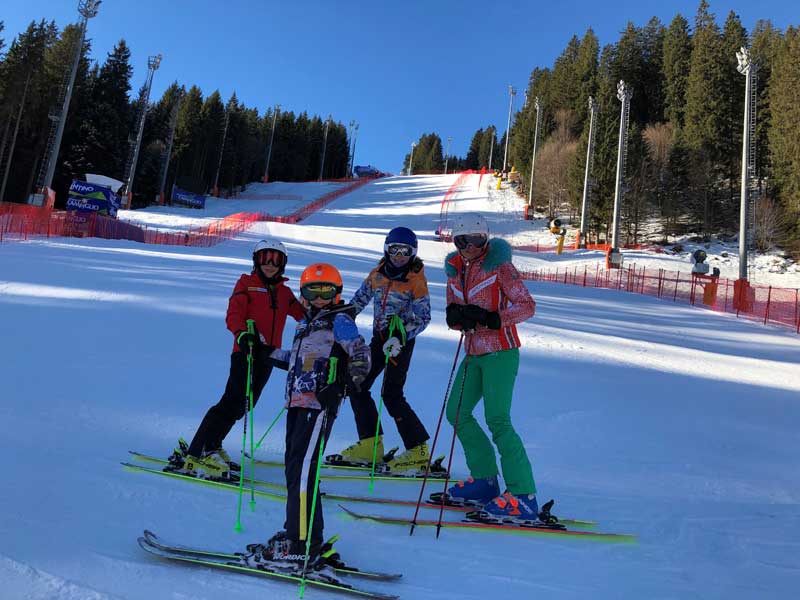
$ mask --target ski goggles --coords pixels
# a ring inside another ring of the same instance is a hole
[[[256,263],[260,265],[272,265],[276,267],[281,268],[285,266],[287,261],[286,255],[275,249],[267,249],[261,250],[256,254]]]
[[[390,244],[386,249],[387,255],[394,257],[398,256],[403,257],[411,257],[413,253],[413,249],[412,246],[404,244]]]
[[[331,300],[341,293],[342,289],[341,287],[333,284],[325,283],[315,283],[303,286],[300,291],[303,298],[309,301],[312,301],[321,298],[325,300]]]
[[[460,250],[466,249],[470,244],[475,248],[482,248],[488,243],[488,237],[484,234],[463,234],[461,235],[456,235],[453,239],[455,246]]]

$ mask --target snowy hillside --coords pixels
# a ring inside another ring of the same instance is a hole
[[[445,278],[441,263],[452,246],[435,241],[441,199],[457,176],[418,176],[381,179],[340,198],[300,225],[259,223],[238,238],[211,248],[166,247],[97,239],[51,239],[0,245],[0,382],[0,448],[6,469],[0,506],[0,599],[293,599],[299,591],[292,585],[157,561],[135,545],[144,528],[183,543],[233,550],[266,539],[283,525],[283,504],[259,497],[254,513],[245,512],[242,533],[235,533],[236,494],[121,468],[131,449],[166,458],[180,436],[190,438],[207,408],[220,398],[228,372],[231,336],[223,324],[228,297],[239,274],[250,270],[252,246],[264,235],[279,236],[291,253],[286,273],[295,292],[300,271],[312,261],[329,260],[343,272],[347,300],[381,255],[384,234],[393,226],[405,225],[417,230],[432,296],[433,322],[418,340],[405,393],[431,432],[435,429],[458,339],[445,325]],[[513,410],[515,424],[531,457],[541,500],[556,498],[555,515],[598,521],[598,530],[638,535],[638,544],[620,545],[471,531],[418,529],[412,538],[406,528],[351,520],[330,500],[325,503],[326,535],[341,534],[337,549],[356,566],[405,573],[400,583],[365,582],[364,586],[410,599],[477,600],[500,596],[514,598],[787,598],[795,596],[800,568],[800,367],[800,337],[790,331],[624,292],[542,283],[528,283],[537,303],[536,317],[519,328],[523,344]],[[528,224],[508,218],[514,209],[478,187],[476,175],[450,210],[489,211],[493,228],[507,235],[524,235]],[[281,408],[284,379],[275,372],[254,414],[259,436]],[[357,439],[351,408],[344,404],[327,448],[335,452]],[[389,481],[376,484],[376,496],[417,500],[416,483]],[[260,458],[282,459],[284,428],[280,421],[263,445]],[[157,213],[165,226],[178,227],[188,212],[167,208],[123,216],[136,221]],[[368,496],[367,482],[328,480],[323,490]],[[413,509],[359,503],[359,512],[410,517]],[[519,264],[556,264],[575,257],[527,254]],[[227,450],[238,455],[242,432],[237,425],[227,439]],[[452,467],[457,478],[468,475],[458,443]],[[282,482],[282,470],[264,467],[257,472],[259,479]],[[246,210],[270,212],[271,199],[251,199]],[[453,429],[444,423],[437,453],[448,448]],[[400,442],[394,424],[386,423],[387,448]],[[363,335],[370,335],[370,309],[357,320]],[[305,598],[336,598],[336,594],[309,588]]]

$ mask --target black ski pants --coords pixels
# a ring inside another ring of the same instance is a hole
[[[288,409],[287,414],[285,453],[285,473],[287,490],[286,520],[284,525],[289,539],[296,542],[311,539],[312,546],[319,546],[322,542],[324,522],[321,495],[317,494],[312,524],[310,527],[312,505],[315,492],[316,475],[321,442],[323,447],[329,436],[336,417],[335,409],[323,410],[293,407]]]
[[[371,371],[361,386],[361,392],[354,392],[350,394],[351,405],[354,413],[359,439],[366,439],[374,437],[378,420],[378,412],[370,389],[377,378],[383,371],[384,375],[382,388],[383,402],[389,415],[394,419],[399,433],[406,449],[411,449],[428,440],[430,436],[416,414],[407,401],[403,391],[416,339],[408,340],[398,356],[390,359],[388,365],[382,347],[384,343],[383,337],[375,332],[370,343],[371,357]],[[381,426],[380,434],[384,433]]]
[[[234,352],[231,356],[230,371],[225,390],[219,402],[208,410],[190,444],[188,452],[191,456],[199,457],[205,452],[215,451],[222,446],[222,442],[237,421],[245,415],[248,401],[246,397],[248,368],[247,361],[248,354],[244,352]],[[265,363],[263,359],[269,355],[255,352],[253,363],[253,401],[255,405],[272,372],[272,366]]]

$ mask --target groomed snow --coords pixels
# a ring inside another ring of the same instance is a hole
[[[249,269],[251,247],[264,235],[278,236],[290,249],[288,275],[295,290],[301,269],[312,261],[329,260],[343,271],[346,300],[381,255],[384,234],[395,224],[416,229],[432,295],[433,323],[418,341],[406,393],[433,434],[458,339],[444,324],[444,275],[441,262],[451,246],[434,241],[441,199],[456,176],[420,176],[379,180],[337,200],[301,225],[260,223],[237,238],[209,249],[158,246],[96,239],[52,239],[0,245],[0,382],[0,451],[5,469],[0,507],[0,599],[293,599],[298,590],[290,585],[161,562],[140,551],[134,540],[147,527],[166,539],[233,550],[267,538],[283,524],[283,504],[263,499],[243,517],[244,533],[234,533],[236,494],[121,469],[129,448],[166,457],[179,436],[190,438],[207,408],[219,398],[227,376],[231,337],[223,325],[228,296],[238,276]],[[333,502],[325,503],[326,535],[341,534],[338,550],[355,565],[405,573],[403,582],[362,584],[406,599],[565,598],[793,598],[800,570],[800,470],[797,459],[800,425],[800,337],[788,331],[635,294],[536,282],[528,285],[537,301],[536,317],[519,328],[524,344],[513,409],[514,422],[531,456],[541,499],[556,498],[556,514],[599,521],[599,530],[638,534],[639,544],[623,545],[446,530],[437,541],[431,529],[420,529],[410,538],[404,528],[345,520]],[[468,208],[494,212],[492,226],[512,235],[514,224],[472,179],[451,212]],[[283,377],[276,371],[255,412],[257,434],[262,433],[282,405]],[[356,438],[351,408],[344,404],[328,446],[334,452]],[[380,482],[375,494],[416,500],[416,483]],[[280,422],[264,444],[264,458],[280,458],[285,427]],[[327,482],[326,490],[367,495],[367,482]],[[360,512],[411,516],[410,509],[360,504]],[[237,425],[226,441],[231,454],[239,452],[242,430]],[[452,471],[459,477],[467,476],[463,455],[457,445]],[[386,422],[387,447],[400,443],[394,425]],[[259,478],[282,481],[281,469],[261,469]],[[448,447],[453,429],[444,423],[438,450]],[[369,336],[370,314],[358,319],[363,335]],[[336,597],[310,588],[305,598]],[[565,260],[551,254],[526,260]]]

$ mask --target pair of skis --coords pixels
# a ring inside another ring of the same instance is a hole
[[[243,563],[244,553],[231,553],[166,543],[150,531],[145,530],[143,535],[137,540],[140,547],[152,555],[162,559],[180,562],[185,564],[219,569],[241,574],[264,577],[293,584],[306,585],[324,590],[337,592],[374,600],[397,600],[399,596],[363,589],[344,581],[338,583],[310,578],[305,578],[292,574],[260,568],[251,567]],[[397,581],[403,576],[398,574],[364,571],[349,566],[333,569],[338,576],[354,577],[376,581]]]
[[[238,491],[238,480],[223,480],[198,478],[185,474],[172,471],[167,471],[127,462],[121,462],[123,466],[129,470],[154,474],[198,484],[219,489]],[[366,497],[326,492],[322,492],[322,497],[327,500],[331,500],[339,502],[348,502],[377,504],[399,506],[416,507],[416,501],[370,496]],[[286,501],[286,494],[280,493],[286,489],[285,484],[255,480],[256,486],[274,489],[279,491],[269,491],[257,488],[253,491],[256,496],[279,501]],[[560,519],[560,522],[566,525],[583,528],[592,528],[596,526],[595,522],[591,521],[571,519]],[[468,513],[474,511],[475,507],[453,504],[445,504],[444,510],[452,512]],[[165,460],[131,451],[132,456],[147,462],[166,464]],[[420,507],[439,510],[441,503],[426,501]]]

